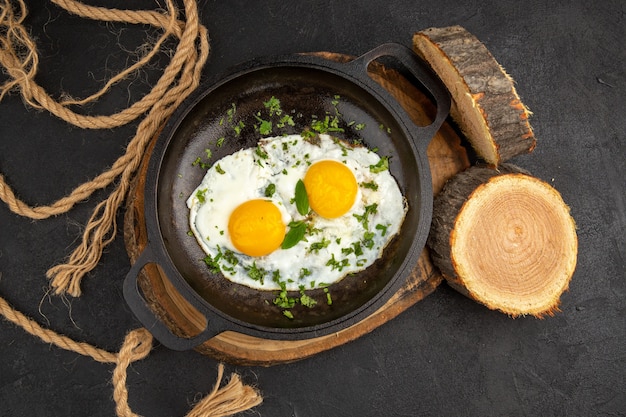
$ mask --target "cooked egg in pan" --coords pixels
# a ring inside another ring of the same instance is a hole
[[[383,249],[399,231],[407,211],[407,205],[396,182],[387,168],[388,161],[366,147],[351,145],[323,133],[312,141],[297,135],[263,138],[256,148],[244,149],[220,159],[209,168],[201,183],[186,201],[190,211],[190,229],[207,255],[205,261],[210,268],[236,283],[262,290],[298,290],[324,287],[340,280],[348,274],[365,269],[382,256]]]

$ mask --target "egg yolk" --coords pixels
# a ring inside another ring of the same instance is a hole
[[[256,257],[261,256],[268,255],[279,247],[284,239],[286,227],[282,219],[281,213],[276,205],[270,201],[259,199],[247,201],[238,206],[231,214],[229,219],[228,228],[231,240],[237,250],[247,255]]]
[[[310,207],[319,215],[326,218],[336,218],[341,216],[348,212],[353,205],[357,196],[358,186],[355,176],[347,166],[340,162],[332,160],[325,160],[314,163],[310,166],[306,173],[303,181],[307,192]]]

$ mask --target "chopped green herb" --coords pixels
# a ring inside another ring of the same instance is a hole
[[[264,194],[266,197],[270,197],[274,194],[276,190],[276,186],[274,183],[270,183],[266,188]]]
[[[237,265],[239,261],[235,254],[232,250],[226,250],[223,254],[223,259],[232,265]],[[219,232],[223,234],[223,231]]]
[[[232,103],[231,107],[227,112],[227,119],[229,123],[232,123],[236,112],[236,107],[235,103]]]
[[[197,191],[195,196],[200,204],[204,204],[206,200],[205,195],[207,191],[207,189],[201,189]]]
[[[370,170],[370,172],[374,173],[378,173],[389,169],[389,157],[385,156],[383,156],[375,165],[371,165],[369,166]]]
[[[256,266],[256,262],[252,262],[254,263],[252,265],[248,267],[244,267],[247,273],[250,278],[256,281],[259,281],[263,286],[264,280],[264,278],[267,273],[267,271],[263,269]]]
[[[257,146],[255,151],[256,155],[263,159],[268,159],[269,156],[268,155],[263,149],[261,146]]]
[[[300,303],[304,306],[310,308],[314,307],[317,303],[318,302],[304,292],[304,290],[301,290],[300,294],[301,294],[300,299]]]
[[[330,266],[332,270],[338,269],[336,270],[342,271],[343,268],[349,265],[349,260],[347,259],[342,259],[341,261],[337,261],[335,258],[334,254],[331,254],[331,257],[326,264],[326,266]]]
[[[362,182],[360,185],[365,188],[368,189],[372,189],[370,190],[377,191],[378,189],[378,185],[375,181],[371,181],[369,182]]]
[[[375,214],[377,211],[377,205],[378,204],[374,203],[373,204],[366,206],[365,209],[364,213],[362,215],[354,214],[353,215],[358,221],[362,223],[363,227],[367,230],[369,229],[369,220],[368,218],[370,214]]]
[[[292,313],[288,310],[283,310],[283,315],[290,319],[293,319],[294,317]]]
[[[332,298],[328,288],[324,288],[324,293],[325,291],[327,301],[327,305],[332,305]]]
[[[363,123],[359,123],[354,125],[354,130],[359,131],[364,129],[366,125]]]
[[[375,243],[373,239],[373,237],[376,235],[372,232],[365,232],[362,241],[363,245],[369,249],[372,249]]]
[[[255,118],[261,123],[258,127],[259,133],[262,135],[269,135],[272,131],[272,122],[270,121],[264,120],[259,117],[260,116],[255,116]]]
[[[378,224],[375,227],[376,229],[381,231],[381,236],[385,236],[387,232],[388,226],[390,225],[386,225]]]
[[[288,125],[289,126],[295,126],[295,123],[293,119],[290,115],[284,115],[279,121],[277,124],[278,129],[279,128],[283,128]]]
[[[311,244],[309,248],[309,252],[313,252],[317,253],[321,249],[328,247],[330,243],[330,241],[324,237],[323,237],[321,241],[317,242]]]
[[[207,158],[208,159],[210,159],[212,156],[212,151],[210,149],[206,148],[205,151]]]
[[[302,279],[306,277],[311,275],[312,273],[309,269],[305,268],[301,268],[299,274],[299,279]]]
[[[221,167],[220,164],[217,164],[215,167],[217,172],[222,175],[226,173],[225,172]]]
[[[281,290],[273,301],[275,305],[281,308],[286,308],[284,309],[292,308],[296,303],[296,299],[288,296],[288,292],[286,290],[286,284],[283,282],[279,282],[280,287],[281,285]]]
[[[329,115],[326,115],[324,120],[316,120],[311,123],[311,128],[315,131],[321,134],[332,132],[342,132],[345,130],[339,127],[339,117],[335,116],[331,118]]]
[[[310,129],[306,128],[300,134],[302,138],[310,142],[310,143],[314,143],[314,139],[317,137],[317,133]]]
[[[194,236],[194,232],[191,230],[190,229],[187,233],[188,236]]]
[[[217,257],[212,257],[211,255],[207,255],[203,260],[204,262],[207,266],[210,272],[215,274],[221,271],[220,267],[219,262],[218,262],[221,257],[221,253],[217,255],[215,256]]]
[[[280,100],[273,96],[266,102],[264,102],[264,105],[269,111],[270,116],[273,116],[275,114],[279,116],[283,113],[282,112]]]
[[[233,126],[234,131],[235,131],[236,136],[238,136],[240,135],[242,131],[245,126],[244,122],[242,121],[240,121],[237,125]]]
[[[218,138],[216,142],[216,146],[219,147],[223,146],[224,140],[225,142],[225,137],[221,137],[219,138]]]

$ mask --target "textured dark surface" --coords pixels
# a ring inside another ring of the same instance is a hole
[[[357,55],[389,40],[409,45],[413,32],[432,26],[463,25],[483,42],[516,81],[518,93],[534,114],[531,122],[539,142],[535,153],[511,161],[558,188],[577,222],[580,246],[577,270],[557,316],[541,320],[529,318],[512,319],[476,304],[443,285],[435,293],[384,326],[354,342],[298,363],[267,368],[226,367],[263,391],[264,401],[251,415],[268,416],[626,416],[626,144],[626,48],[626,6],[623,1],[413,1],[220,2],[200,0],[201,17],[210,32],[212,51],[204,73],[212,77],[230,66],[257,56],[323,50]],[[0,294],[21,311],[46,326],[77,339],[116,352],[126,332],[139,326],[123,302],[120,286],[130,264],[120,235],[106,250],[100,265],[83,281],[83,297],[65,300],[47,293],[46,269],[63,260],[75,244],[95,204],[106,196],[106,189],[57,218],[34,222],[11,213],[0,203]],[[47,113],[26,107],[16,94],[0,102],[0,170],[22,198],[31,204],[49,204],[107,168],[121,155],[136,125],[111,130],[85,131],[70,126]],[[0,416],[113,416],[111,367],[42,343],[4,320],[0,322]],[[81,98],[94,90],[125,65],[129,54],[147,39],[146,28],[109,25],[72,17],[48,2],[30,1],[31,13],[26,22],[36,37],[41,58],[38,82],[56,97],[65,92]],[[217,362],[194,352],[172,352],[158,345],[146,360],[133,364],[129,371],[129,402],[134,411],[148,417],[183,416],[197,398],[210,390],[215,380]],[[93,114],[113,112],[150,90],[166,60],[162,58],[154,67],[123,83],[87,110]],[[96,3],[130,8],[129,2],[100,0]],[[144,0],[131,6],[156,7],[154,2]]]

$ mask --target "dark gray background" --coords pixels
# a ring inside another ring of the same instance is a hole
[[[226,373],[235,371],[262,391],[265,402],[249,415],[270,416],[626,416],[626,237],[626,144],[626,3],[622,1],[422,1],[418,0],[281,2],[200,1],[201,19],[210,32],[212,52],[203,74],[213,77],[230,66],[258,56],[324,50],[358,55],[388,40],[410,45],[412,33],[429,27],[460,24],[479,37],[514,79],[523,102],[535,113],[531,122],[539,142],[535,153],[512,161],[559,189],[578,225],[579,247],[578,266],[569,290],[562,298],[561,313],[548,319],[520,318],[514,320],[480,306],[442,285],[436,292],[389,323],[354,342],[297,363],[268,368],[227,366]],[[121,283],[130,265],[120,236],[107,248],[100,265],[83,281],[84,296],[73,300],[49,295],[45,270],[64,259],[74,247],[94,206],[112,190],[107,188],[60,217],[36,222],[14,215],[0,203],[0,294],[18,309],[56,332],[117,352],[126,332],[139,326],[121,298]],[[72,127],[47,113],[24,106],[18,95],[10,95],[0,103],[0,171],[23,199],[31,204],[49,204],[110,166],[133,135],[135,124],[112,130],[86,131]],[[113,416],[111,367],[42,343],[3,319],[0,323],[0,416]],[[31,11],[26,21],[37,41],[41,58],[37,81],[57,98],[63,91],[82,98],[127,64],[128,54],[146,40],[146,28],[94,22],[72,17],[47,1],[28,1]],[[193,401],[210,390],[216,378],[217,361],[193,352],[172,352],[158,345],[147,359],[129,368],[130,405],[136,413],[152,417],[185,415]],[[159,63],[120,85],[87,111],[108,114],[147,93],[167,61],[162,57]],[[130,2],[101,0],[88,3],[122,7],[156,7],[153,1]]]

